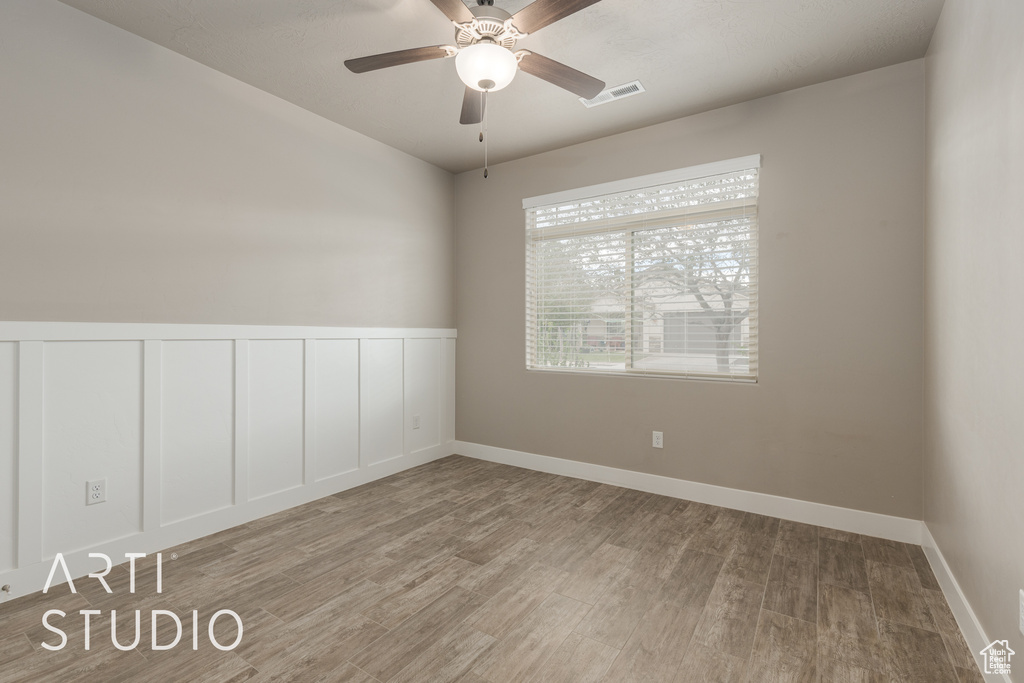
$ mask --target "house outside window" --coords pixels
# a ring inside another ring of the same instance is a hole
[[[600,373],[757,381],[757,267],[758,245],[757,210],[760,157],[752,156],[524,200],[527,274],[526,365],[531,370]]]

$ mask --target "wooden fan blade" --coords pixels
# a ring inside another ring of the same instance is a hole
[[[348,60],[344,62],[345,66],[354,73],[361,73],[399,65],[441,58],[448,56],[448,52],[444,46],[431,46],[397,51]]]
[[[460,0],[431,0],[432,3],[452,21],[456,23],[463,23],[472,21],[474,17],[468,7]]]
[[[512,16],[512,23],[521,33],[532,33],[591,5],[595,4],[600,0],[537,0]]]
[[[481,91],[466,87],[465,92],[460,120],[460,124],[478,124],[482,121],[484,108],[484,103]]]
[[[519,64],[520,69],[524,71],[574,93],[586,99],[591,99],[601,92],[605,87],[605,83],[575,69],[535,53],[529,53],[522,58]]]

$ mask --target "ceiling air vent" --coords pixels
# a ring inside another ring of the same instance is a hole
[[[606,89],[593,98],[589,99],[580,98],[580,100],[588,109],[597,106],[616,100],[626,98],[646,91],[638,79],[635,81]]]

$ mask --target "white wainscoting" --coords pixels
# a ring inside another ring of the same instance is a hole
[[[18,489],[17,485],[18,413],[18,368],[17,343],[0,342],[0,572],[6,572],[16,567],[16,549],[15,544],[17,524],[16,504]]]
[[[63,553],[75,578],[103,567],[102,561],[88,559],[88,552],[103,552],[115,559],[127,552],[153,552],[361,484],[453,453],[456,330],[92,323],[0,322],[0,584],[11,584],[11,593],[0,594],[0,602],[42,589],[55,553]],[[107,502],[86,507],[86,481],[106,478]]]

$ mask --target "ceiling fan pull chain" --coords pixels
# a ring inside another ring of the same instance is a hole
[[[481,139],[484,143],[484,178],[488,178],[488,146],[489,136],[485,136],[487,122],[486,91],[481,92],[483,110]]]

